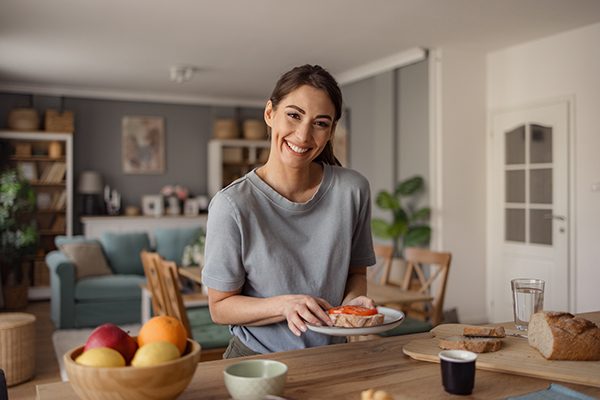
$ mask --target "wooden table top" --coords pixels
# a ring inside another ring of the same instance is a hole
[[[250,357],[277,360],[285,363],[289,369],[285,389],[281,396],[287,400],[326,400],[339,399],[360,400],[362,391],[370,388],[386,390],[396,399],[452,399],[457,398],[445,392],[442,386],[440,368],[438,363],[415,360],[403,353],[403,347],[413,340],[431,338],[431,333],[422,333],[292,351],[268,354]],[[465,399],[499,399],[545,389],[554,381],[478,369],[473,393]],[[178,399],[185,400],[200,399],[217,400],[231,399],[224,384],[223,371],[226,366],[240,359],[203,362],[199,363],[192,382]],[[77,396],[68,382],[37,385],[37,399],[42,400],[56,399],[67,400],[76,400]],[[556,383],[596,398],[600,398],[600,388],[556,381]]]

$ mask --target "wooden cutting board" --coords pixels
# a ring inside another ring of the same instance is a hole
[[[507,337],[502,340],[502,347],[498,352],[477,354],[476,369],[495,371],[546,379],[556,381],[560,381],[600,387],[600,361],[553,361],[547,360],[535,349],[529,346],[527,338]],[[438,353],[442,350],[437,346],[438,338],[426,339],[413,341],[403,347],[404,353],[414,359],[433,362],[439,362]],[[456,324],[444,324],[436,327],[430,331],[437,337],[446,337],[454,335],[461,335],[466,325]],[[519,333],[516,329],[508,329],[505,325],[506,332]]]

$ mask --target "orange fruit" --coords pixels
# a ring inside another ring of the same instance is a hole
[[[146,344],[158,341],[165,341],[173,343],[177,347],[181,355],[184,352],[187,344],[187,333],[185,327],[178,319],[167,316],[158,316],[152,318],[143,325],[137,337],[138,344],[140,348]]]

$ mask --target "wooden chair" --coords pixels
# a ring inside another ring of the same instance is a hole
[[[163,290],[167,315],[176,318],[181,321],[185,328],[189,338],[198,342],[202,347],[202,361],[220,359],[232,337],[229,331],[229,327],[216,324],[212,321],[208,306],[199,307],[187,309],[184,304],[184,298],[181,291],[178,268],[176,262],[160,259],[158,266],[158,272],[160,276]]]
[[[374,244],[374,248],[377,264],[367,269],[367,280],[379,285],[383,285],[388,283],[389,275],[391,269],[391,265],[394,252],[394,247],[392,246],[380,245]]]
[[[391,336],[428,331],[442,322],[444,301],[451,258],[451,253],[435,252],[429,250],[417,248],[405,248],[405,259],[408,263],[404,278],[401,282],[388,280],[387,284],[399,284],[403,290],[415,290],[433,297],[434,299],[420,304],[410,303],[401,307],[407,316],[404,322],[397,328],[380,334],[382,336]],[[423,265],[429,265],[431,268],[428,279],[423,270]],[[432,294],[434,283],[438,286],[436,291]]]
[[[144,249],[141,253],[141,258],[147,280],[147,284],[146,285],[151,294],[151,299],[153,311],[155,316],[164,316],[168,315],[164,291],[161,276],[159,272],[159,266],[162,259],[158,253],[149,252]]]

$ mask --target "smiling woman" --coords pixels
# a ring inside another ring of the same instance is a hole
[[[375,264],[370,225],[371,206],[369,182],[357,172],[342,167],[334,155],[331,142],[342,111],[342,96],[336,80],[320,66],[305,65],[293,69],[280,78],[265,108],[264,118],[269,130],[271,145],[267,162],[219,192],[212,200],[208,219],[202,282],[208,289],[211,316],[216,323],[230,325],[234,336],[224,358],[305,348],[343,342],[345,338],[307,330],[307,324],[318,326],[332,326],[332,321],[326,311],[335,306],[356,305],[374,309],[374,302],[366,296],[366,267]]]

